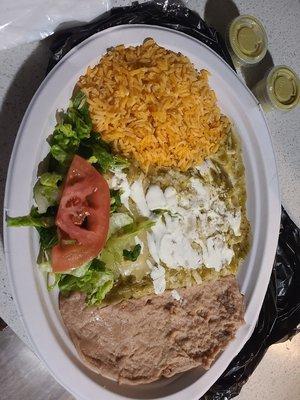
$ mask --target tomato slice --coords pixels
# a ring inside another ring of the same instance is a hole
[[[60,241],[58,245],[54,246],[51,253],[52,269],[55,272],[60,272],[79,267],[86,262],[97,256],[104,246],[106,241],[109,226],[110,194],[108,184],[101,174],[89,163],[84,159],[75,155],[68,172],[62,193],[56,220],[56,224],[59,230]]]

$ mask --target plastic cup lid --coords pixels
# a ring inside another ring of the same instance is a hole
[[[231,47],[234,52],[243,62],[251,64],[259,62],[265,55],[267,50],[267,36],[264,28],[260,21],[256,18],[250,15],[242,15],[234,19],[229,28],[229,39]]]
[[[270,72],[268,76],[267,83],[269,95],[272,102],[277,108],[286,109],[290,109],[295,107],[299,103],[300,91],[300,86],[299,79],[296,73],[290,68],[286,66],[282,65],[273,68]]]

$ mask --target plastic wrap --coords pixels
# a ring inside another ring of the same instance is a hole
[[[50,0],[21,0],[15,1],[5,0],[1,0],[0,25],[0,50],[10,48],[17,45],[42,39],[52,34],[55,30],[67,25],[72,26],[88,22],[111,7],[110,0],[90,0],[86,1],[70,0],[60,0],[56,1]]]
[[[103,14],[91,23],[78,27],[71,28],[55,34],[51,49],[52,55],[49,65],[49,70],[72,48],[93,34],[113,26],[128,24],[146,24],[163,26],[183,32],[201,41],[210,47],[222,57],[226,60],[229,65],[234,68],[228,51],[222,38],[215,29],[208,27],[195,11],[189,9],[177,2],[172,2],[168,0],[162,2],[148,2],[141,4],[134,2],[131,6],[114,8]]]
[[[277,341],[286,339],[294,335],[300,322],[300,231],[290,219],[284,209],[282,209],[281,227],[276,257],[269,285],[255,329],[251,337],[239,354],[234,358],[224,373],[204,396],[202,400],[213,400],[230,399],[237,395],[264,355],[268,347]],[[54,35],[51,49],[52,55],[49,64],[49,70],[71,49],[83,40],[97,32],[116,25],[142,23],[163,26],[184,32],[194,37],[208,45],[221,56],[233,68],[232,62],[223,40],[213,28],[208,27],[200,17],[194,12],[181,5],[165,1],[165,3],[149,3],[141,4],[135,3],[129,7],[122,7],[110,10],[91,23],[83,26],[69,29]]]

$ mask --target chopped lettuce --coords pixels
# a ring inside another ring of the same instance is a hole
[[[69,274],[61,274],[57,282],[59,288],[63,295],[73,291],[78,291],[86,293],[86,299],[87,303],[91,305],[98,304],[103,300],[108,292],[112,289],[114,282],[114,278],[113,273],[105,268],[104,264],[100,260],[94,259],[86,271],[82,276],[77,276]]]
[[[58,182],[62,181],[62,175],[55,173],[51,173],[47,172],[47,173],[42,174],[33,189],[34,199],[37,205],[38,213],[45,213],[49,206],[53,206],[57,204],[59,196]]]
[[[134,261],[132,262],[136,261],[139,256],[141,252],[141,246],[140,244],[136,244],[132,250],[123,249],[123,256],[125,260]]]
[[[93,270],[98,270],[96,271],[104,270],[105,266],[105,264],[101,261],[98,259],[96,258],[92,260],[87,262],[81,266],[75,269],[73,269],[67,272],[66,274],[69,274],[77,277],[81,277],[86,273],[88,269]]]
[[[49,250],[45,250],[40,247],[40,249],[37,260],[37,264],[39,268],[42,272],[52,272],[50,256],[50,252]]]
[[[57,183],[60,181],[62,181],[62,176],[59,174],[46,172],[41,175],[39,180],[40,180],[41,185],[48,187],[57,187]]]
[[[42,250],[48,250],[55,246],[58,242],[58,239],[57,228],[54,226],[46,228],[42,227],[38,227],[36,228],[39,234],[40,241],[40,245]]]
[[[49,272],[51,271],[50,254],[50,249],[58,243],[57,227],[56,229],[54,217],[56,213],[56,207],[50,207],[47,212],[48,213],[39,214],[36,207],[32,209],[29,215],[20,217],[7,217],[7,225],[16,227],[25,226],[30,226],[35,227],[39,235],[40,249],[37,260],[37,264],[42,271]]]
[[[20,227],[21,226],[30,226],[35,227],[38,232],[39,236],[40,245],[40,249],[37,260],[37,263],[41,271],[49,272],[51,271],[50,252],[51,248],[57,244],[58,240],[57,229],[55,225],[55,221],[54,217],[56,213],[56,207],[49,207],[47,213],[39,214],[36,207],[32,209],[29,215],[20,217],[7,217],[7,225],[10,226]]]
[[[39,254],[37,259],[37,263],[40,270],[46,272],[51,272],[52,275],[55,276],[61,275],[61,273],[53,273],[52,270],[51,263],[50,250],[48,249],[44,250],[41,245]],[[79,267],[63,273],[65,274],[72,275],[78,277],[82,277],[86,272],[88,270],[92,263],[92,261],[88,261],[81,266]]]
[[[125,226],[133,223],[133,220],[131,216],[130,216],[126,213],[113,213],[110,217],[109,228],[108,237],[109,237],[116,233],[117,231]]]
[[[47,287],[48,291],[50,291],[54,289],[57,285],[61,277],[61,274],[55,273],[50,272],[50,273],[47,274]]]
[[[88,139],[84,140],[80,143],[79,153],[86,158],[87,158],[90,163],[95,164],[95,167],[99,169],[101,173],[107,173],[108,171],[112,171],[117,168],[121,169],[129,167],[129,161],[126,159],[117,155],[113,155],[110,148],[109,144],[103,141],[99,133],[92,132]]]
[[[155,223],[155,222],[147,218],[143,218],[121,228],[109,238],[101,254],[100,259],[106,264],[107,268],[111,269],[116,274],[118,274],[118,265],[123,262],[123,250],[129,246],[133,245],[133,240],[135,236],[142,232],[150,229]]]
[[[121,199],[121,192],[122,191],[118,190],[111,189],[110,192],[110,200],[111,198],[110,211],[111,213],[115,213],[119,207],[121,207],[122,204]]]
[[[118,213],[117,209],[121,206],[120,190],[111,191],[111,213],[109,239],[102,256],[86,263],[80,267],[64,273],[53,273],[51,266],[51,250],[59,241],[55,220],[59,198],[60,185],[75,154],[82,156],[91,163],[102,173],[128,167],[129,161],[112,153],[110,146],[102,140],[100,134],[92,131],[92,125],[86,95],[79,90],[71,99],[67,111],[59,113],[59,120],[52,135],[48,140],[50,147],[50,155],[47,159],[48,163],[48,171],[40,176],[33,189],[34,197],[37,207],[32,209],[29,215],[18,217],[7,217],[7,226],[31,226],[37,229],[40,239],[40,250],[37,261],[40,269],[48,273],[48,288],[51,289],[57,285],[62,293],[68,293],[76,290],[86,293],[88,304],[99,304],[114,285],[114,275],[109,266],[105,264],[104,257],[108,259],[112,265],[123,257],[123,249],[132,245],[132,240],[138,233],[151,227],[154,223],[149,220],[143,220],[133,223],[133,219],[127,213]],[[134,249],[131,258],[136,256],[138,249]]]
[[[47,228],[42,227],[38,227],[36,228],[39,234],[40,244],[40,249],[37,260],[37,263],[40,269],[40,270],[48,272],[52,271],[50,257],[50,251],[58,242],[57,228],[55,226]]]
[[[51,146],[50,150],[51,154],[59,163],[64,164],[69,164],[79,146],[80,140],[76,132],[72,129],[72,125],[68,124],[57,124],[55,128],[54,132],[49,141]]]
[[[37,210],[37,208],[32,208],[32,209],[29,215],[16,217],[10,217],[8,216],[6,220],[7,224],[7,226],[12,227],[21,227],[28,226],[40,228],[39,227],[47,228],[53,226],[54,226],[55,222],[54,217],[51,213],[47,213],[39,214]]]
[[[100,304],[107,294],[112,288],[114,284],[114,278],[112,272],[106,269],[104,263],[96,258],[84,264],[80,267],[65,273],[55,273],[51,272],[50,262],[40,263],[39,266],[41,270],[48,272],[47,284],[48,290],[53,290],[57,285],[62,294],[67,294],[73,291],[79,291],[86,294],[86,302],[90,305]],[[47,252],[43,253],[47,255]]]
[[[88,125],[91,125],[91,121],[90,117],[88,104],[86,99],[86,95],[80,90],[78,90],[75,95],[71,98],[70,103],[70,108],[72,109],[76,109],[84,119]]]
[[[76,277],[80,277],[84,276],[87,271],[91,265],[92,261],[88,261],[81,266],[77,268],[73,269],[67,273],[66,274],[75,276]]]
[[[62,165],[68,166],[73,158],[74,154],[78,154],[89,160],[92,163],[103,173],[116,168],[124,168],[129,165],[127,160],[111,153],[110,146],[102,140],[100,134],[92,131],[92,125],[89,113],[86,97],[83,92],[79,91],[71,98],[70,105],[65,113],[61,113],[61,121],[56,126],[53,134],[49,140],[51,156]]]
[[[53,158],[57,160],[61,164],[69,165],[75,153],[78,151],[81,140],[89,138],[92,130],[92,125],[88,110],[86,98],[83,92],[79,91],[71,98],[70,105],[65,113],[61,113],[61,121],[56,126],[52,135],[49,140],[50,148],[50,152]]]
[[[64,125],[68,125],[72,126],[74,132],[76,132],[76,137],[79,141],[81,140],[89,137],[91,132],[92,126],[91,121],[88,115],[82,115],[81,111],[73,107],[69,107],[66,113],[66,114],[63,115],[63,119]]]
[[[96,164],[102,173],[105,173],[116,168],[125,168],[129,166],[129,162],[125,159],[119,156],[111,154],[101,143],[94,145],[92,149],[92,155],[89,159],[90,162]]]

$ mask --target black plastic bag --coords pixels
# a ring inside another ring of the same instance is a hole
[[[202,398],[202,400],[213,400],[230,399],[237,395],[264,355],[270,345],[280,340],[289,338],[295,334],[300,321],[300,231],[290,219],[286,212],[282,208],[281,227],[276,257],[270,281],[260,314],[254,332],[239,354],[234,358],[224,373]],[[102,15],[91,23],[59,32],[53,35],[53,41],[50,49],[52,53],[49,63],[48,72],[67,53],[75,46],[93,34],[113,26],[127,24],[146,24],[163,26],[183,32],[194,37],[209,46],[216,52],[234,69],[231,59],[221,36],[212,28],[208,27],[198,14],[177,3],[154,3],[150,2],[142,4],[135,3],[131,6],[115,8]]]
[[[203,400],[215,400],[230,399],[238,394],[245,383],[261,360],[269,346],[281,340],[285,340],[291,337],[297,333],[297,327],[300,322],[300,230],[291,220],[285,210],[282,208],[280,232],[276,256],[271,277],[259,317],[254,331],[251,337],[237,356],[232,361],[226,370],[218,380],[203,397]]]
[[[59,32],[53,35],[53,43],[50,49],[52,53],[48,69],[49,70],[69,51],[75,46],[90,36],[96,33],[113,26],[128,24],[141,24],[158,25],[183,32],[201,41],[210,47],[223,58],[234,69],[231,59],[223,40],[216,30],[207,26],[197,13],[183,6],[177,2],[172,3],[172,2],[159,3],[149,2],[142,4],[135,2],[131,6],[114,8],[103,14],[92,22],[80,27],[76,27]]]

